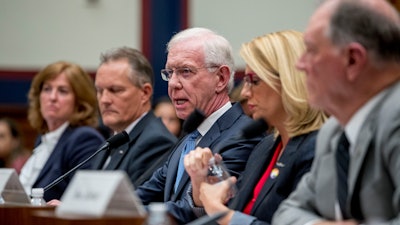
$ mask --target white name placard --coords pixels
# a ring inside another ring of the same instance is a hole
[[[19,180],[18,176],[15,170],[16,169],[11,169],[3,168],[1,169],[0,170],[0,204],[15,204],[30,205],[30,199]]]
[[[61,203],[56,209],[56,215],[68,215],[72,214],[79,215],[87,215],[99,217],[111,215],[132,216],[145,216],[146,212],[140,200],[135,193],[133,186],[124,171],[113,171],[83,170],[76,173],[61,199]]]

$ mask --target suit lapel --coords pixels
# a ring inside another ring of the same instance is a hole
[[[235,103],[232,107],[219,118],[211,127],[196,146],[205,147],[209,147],[214,153],[218,151],[218,141],[216,142],[221,135],[223,131],[230,128],[241,115],[243,112],[239,103]],[[185,170],[182,176],[181,181],[173,198],[177,198],[186,186],[190,179],[188,175]],[[173,179],[175,183],[177,167],[179,162],[179,158],[177,158],[176,166],[172,167],[174,170]],[[181,145],[179,153],[181,152],[183,147]],[[168,192],[173,194],[173,184],[172,187],[172,192]],[[219,144],[224,144],[223,142]]]
[[[112,150],[110,154],[111,155],[111,159],[107,166],[106,165],[106,170],[116,170],[120,164],[122,160],[127,153],[129,149],[129,143],[125,143],[125,144],[117,148]]]
[[[321,207],[321,212],[326,213],[331,218],[335,218],[335,210],[334,208],[337,197],[336,190],[337,182],[336,163],[336,159],[335,154],[340,135],[342,133],[343,129],[335,117],[331,117],[325,124],[325,129],[321,129],[317,139],[316,150],[316,155],[320,159],[314,158],[314,162],[319,162],[322,166],[317,166],[321,169],[317,172],[325,175],[316,175],[322,179],[317,184],[316,190],[322,190],[318,197],[322,200],[317,202],[318,206]],[[318,152],[322,152],[324,153],[318,156]],[[330,173],[333,176],[329,176]]]
[[[91,169],[98,170],[102,170],[103,168],[103,166],[106,161],[108,156],[109,156],[110,152],[110,150],[104,150],[100,152],[92,159],[93,161],[91,168]],[[103,143],[101,146],[102,146],[105,144]]]
[[[243,190],[238,194],[239,196],[233,201],[238,201],[232,203],[231,207],[238,210],[243,211],[248,202],[252,199],[255,186],[259,181],[261,177],[265,171],[268,165],[268,163],[271,159],[273,155],[273,150],[276,146],[275,147],[276,143],[273,143],[272,138],[267,137],[267,142],[262,141],[258,146],[255,153],[253,151],[255,161],[252,160],[252,165],[262,165],[264,166],[258,166],[256,167],[252,166],[251,170],[247,169],[247,167],[245,171],[250,171],[252,172],[246,172],[246,174],[241,175],[240,190]],[[240,195],[242,192],[244,195]],[[245,166],[248,167],[249,165]],[[252,157],[253,159],[253,154]]]
[[[356,145],[353,152],[352,152],[350,164],[349,183],[349,197],[352,197],[356,187],[357,182],[360,178],[359,174],[360,174],[365,158],[368,152],[370,146],[374,137],[375,130],[378,123],[378,117],[377,113],[386,99],[393,97],[397,97],[396,92],[393,95],[393,91],[397,89],[400,84],[400,82],[398,82],[390,88],[385,94],[382,99],[379,103],[375,105],[371,112],[367,117],[363,125],[357,138]]]
[[[64,131],[51,154],[47,160],[44,166],[35,182],[34,187],[40,180],[44,179],[44,176],[48,173],[51,168],[53,163],[58,161],[60,160],[56,160],[57,158],[62,157],[63,157],[60,152],[61,150],[67,142],[66,140],[70,135],[73,129],[71,127],[67,127],[65,131]]]
[[[349,170],[349,180],[348,178],[349,186],[349,197],[351,197],[354,192],[355,185],[362,167],[364,160],[369,148],[368,148],[373,138],[373,128],[371,123],[368,123],[367,125],[362,128],[359,134],[358,139],[356,143],[357,143],[354,149],[354,152],[352,152]]]
[[[152,111],[150,111],[136,124],[129,134],[129,142],[117,148],[111,150],[111,160],[109,164],[107,165],[106,169],[109,170],[116,170],[122,162],[123,159],[130,149],[130,146],[134,145],[134,144],[139,137],[140,135],[146,127],[146,124],[148,124],[148,121],[152,119],[154,115]]]
[[[264,201],[280,177],[279,176],[281,172],[284,169],[285,165],[289,163],[289,162],[299,145],[305,137],[303,136],[302,136],[295,140],[297,141],[291,140],[289,140],[289,141],[280,158],[279,158],[274,166],[273,170],[277,170],[278,172],[277,177],[273,178],[269,176],[262,189],[251,211],[254,212]],[[270,160],[267,161],[266,164],[269,164],[276,149],[278,144],[281,140],[280,138],[275,142],[274,147],[270,153]]]
[[[181,139],[174,149],[170,158],[168,161],[168,168],[166,178],[165,190],[165,194],[164,198],[167,200],[172,199],[174,199],[175,196],[174,191],[174,186],[180,158],[181,153],[182,153],[185,142],[186,138],[187,140],[187,135]],[[182,175],[181,181],[183,181],[183,177]],[[182,174],[185,175],[185,172]],[[179,191],[179,186],[178,189]]]
[[[210,130],[204,136],[196,146],[204,147],[208,147],[209,146],[220,136],[220,132],[218,127],[216,126],[212,126]],[[172,202],[173,200],[174,202],[176,197],[177,198],[186,186],[190,179],[189,175],[184,171],[178,187],[176,192],[173,196]],[[175,178],[176,177],[176,173],[178,166],[180,158],[180,153],[174,162],[175,162],[172,168],[175,168],[175,173],[173,177]],[[184,147],[184,141],[181,147],[180,145],[181,152],[180,150],[179,152],[181,153]],[[174,178],[173,180],[172,178],[173,182],[175,182]]]

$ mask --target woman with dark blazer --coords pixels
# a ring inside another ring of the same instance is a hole
[[[200,217],[203,206],[206,213],[210,215],[215,213],[229,210],[226,216],[218,220],[218,224],[270,224],[273,214],[281,202],[292,192],[303,175],[309,171],[313,160],[316,134],[326,118],[322,111],[311,108],[307,101],[305,75],[294,68],[296,61],[304,50],[302,34],[296,31],[289,30],[269,34],[255,38],[251,42],[243,44],[240,53],[246,64],[244,81],[245,83],[241,93],[247,100],[254,119],[264,119],[273,130],[272,134],[266,137],[255,147],[248,160],[245,171],[241,175],[237,183],[238,191],[233,199],[227,205],[230,187],[236,180],[235,176],[216,184],[210,184],[206,182],[207,166],[208,160],[213,156],[209,148],[198,148],[185,157],[185,167],[191,177],[192,191],[189,195],[189,201],[192,201],[194,212]]]
[[[29,195],[32,188],[43,188],[93,154],[100,146],[104,140],[103,136],[95,129],[98,121],[98,110],[95,90],[93,80],[79,65],[62,61],[58,61],[47,66],[36,75],[33,80],[29,92],[29,104],[28,119],[32,127],[36,129],[40,134],[35,144],[35,148],[31,156],[22,168],[20,176],[20,180]],[[44,198],[47,202],[52,199],[60,199],[71,179],[72,179],[73,173],[53,187],[44,192]],[[90,168],[90,161],[81,167],[81,169]]]

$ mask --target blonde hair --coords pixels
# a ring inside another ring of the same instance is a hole
[[[240,54],[246,63],[258,76],[262,80],[274,90],[281,95],[283,107],[288,116],[285,122],[286,128],[290,138],[295,136],[319,129],[327,118],[321,110],[311,108],[307,101],[308,97],[305,81],[305,74],[295,68],[295,64],[298,59],[305,50],[302,33],[292,30],[276,32],[258,37],[249,42],[242,45]]]
[[[28,119],[32,127],[43,134],[49,131],[47,124],[42,115],[40,109],[40,95],[43,86],[46,81],[54,79],[63,73],[71,86],[75,97],[75,105],[74,112],[69,119],[70,126],[81,126],[86,125],[96,127],[98,123],[98,108],[95,90],[93,80],[79,65],[72,63],[61,61],[50,64],[47,66],[36,75],[32,81],[28,96],[29,102]]]

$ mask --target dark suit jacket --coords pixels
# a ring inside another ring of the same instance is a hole
[[[350,155],[350,159],[348,183],[348,207],[353,219],[357,219],[361,224],[399,224],[400,218],[400,150],[400,106],[399,102],[400,94],[400,80],[389,87],[381,100],[371,111],[363,123],[355,143],[351,143],[354,148]],[[273,218],[273,224],[287,224],[303,224],[316,220],[335,220],[335,204],[337,197],[336,190],[337,182],[335,153],[342,129],[339,123],[335,118],[331,117],[320,130],[316,145],[316,156],[311,171],[304,176],[295,191],[281,204]]]
[[[314,157],[314,153],[317,131],[294,137],[290,139],[284,151],[274,167],[279,170],[279,174],[275,179],[269,178],[265,183],[250,213],[253,216],[257,218],[252,224],[270,224],[274,213],[282,201],[287,198],[296,187],[302,176],[309,171]],[[259,143],[250,156],[245,170],[240,177],[237,183],[239,190],[233,201],[229,204],[229,208],[242,212],[248,203],[252,198],[254,189],[257,184],[264,173],[271,160],[278,143],[281,141],[280,137],[274,141],[273,135],[269,135]]]
[[[160,119],[155,116],[151,110],[139,121],[129,134],[129,142],[116,148],[111,150],[112,158],[105,170],[124,170],[130,178],[133,185],[137,187],[150,178],[155,169],[162,166],[166,159],[165,155],[170,153],[169,152],[177,140],[177,138],[169,132]],[[92,168],[95,169],[102,169],[104,163],[108,157],[109,153],[108,151],[104,151],[95,157]]]
[[[215,152],[220,152],[223,158],[225,165],[232,174],[238,174],[244,170],[247,159],[255,145],[262,139],[261,135],[252,139],[236,139],[233,141],[227,141],[231,138],[237,136],[243,127],[249,124],[252,120],[243,113],[240,104],[236,103],[225,114],[221,116],[205,135],[201,139],[197,146],[208,147]],[[187,189],[190,184],[190,179],[187,173],[184,172],[176,193],[174,193],[174,187],[179,160],[183,148],[185,137],[180,142],[176,144],[166,163],[154,173],[150,180],[137,188],[137,193],[145,205],[151,202],[167,202],[169,213],[174,216],[178,223],[187,223],[195,218],[189,205],[185,198]]]
[[[37,179],[33,185],[33,188],[43,188],[90,156],[97,150],[104,141],[104,139],[96,129],[87,126],[75,127],[66,127],[66,129],[61,136],[53,151],[46,162]],[[72,173],[58,184],[48,190],[44,194],[44,199],[47,201],[54,199],[60,199],[73,176],[74,173]],[[90,168],[90,161],[81,166],[81,169],[86,169]],[[39,145],[41,141],[40,137],[36,140],[35,146]]]

